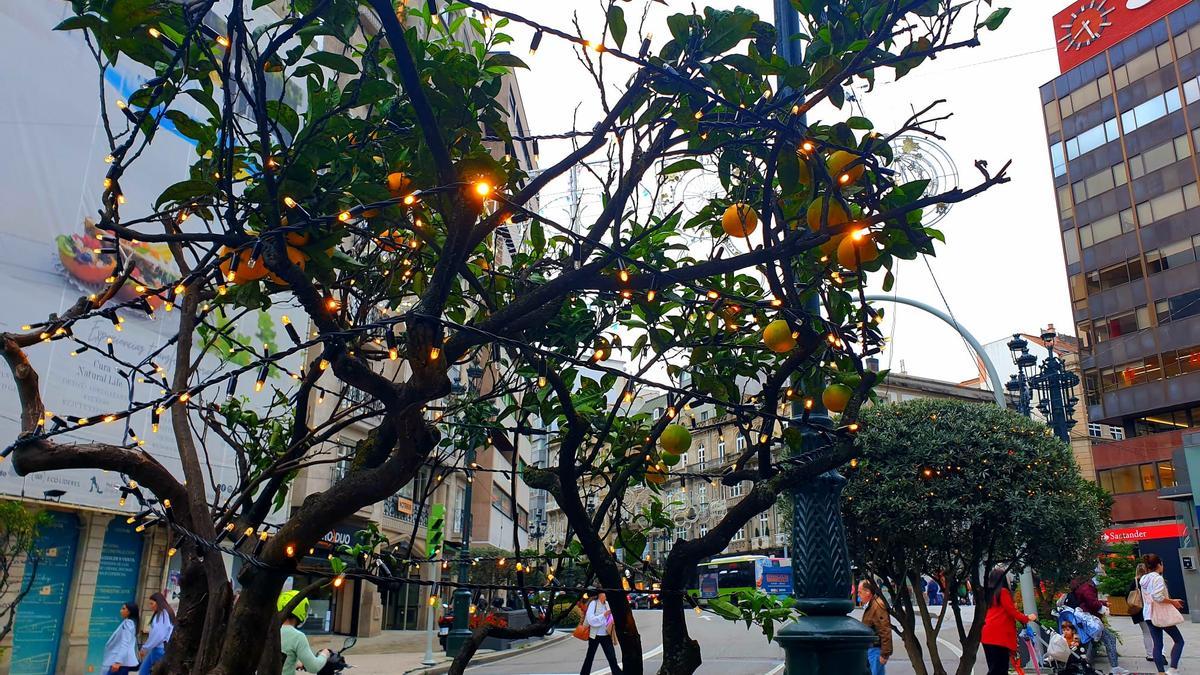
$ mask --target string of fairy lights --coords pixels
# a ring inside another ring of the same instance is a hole
[[[87,309],[21,327],[37,343],[71,341],[73,357],[90,351],[113,363],[130,384],[127,407],[84,417],[46,411],[37,428],[0,451],[1,460],[21,445],[47,441],[98,425],[124,422],[124,449],[140,450],[147,442],[133,430],[133,416],[148,414],[152,434],[158,432],[162,417],[174,406],[196,405],[201,397],[234,399],[245,376],[253,374],[253,391],[264,391],[274,369],[294,381],[307,382],[320,397],[345,394],[318,384],[311,370],[336,370],[335,352],[374,361],[444,363],[444,346],[431,346],[426,353],[412,353],[402,330],[409,321],[435,325],[447,335],[463,335],[483,343],[506,346],[539,371],[520,386],[534,395],[547,389],[546,369],[574,366],[616,376],[622,383],[619,406],[635,406],[638,386],[661,391],[667,396],[666,417],[676,419],[682,400],[717,406],[739,421],[798,424],[831,437],[856,433],[857,423],[832,429],[809,423],[813,400],[788,388],[785,399],[804,401],[801,419],[781,415],[752,398],[732,400],[636,374],[605,364],[615,347],[603,336],[593,342],[590,353],[570,354],[481,328],[477,323],[409,310],[393,313],[390,308],[417,294],[411,283],[427,258],[436,253],[436,222],[424,206],[446,196],[473,199],[485,222],[500,227],[531,220],[551,228],[573,247],[585,249],[616,286],[575,291],[596,306],[610,301],[673,304],[687,320],[725,318],[737,340],[742,319],[758,312],[774,312],[796,325],[807,321],[831,357],[869,355],[882,343],[874,328],[882,315],[863,301],[858,326],[850,328],[801,312],[779,295],[749,296],[713,284],[684,280],[633,255],[614,241],[611,245],[537,213],[487,179],[469,180],[413,189],[401,172],[391,198],[349,205],[328,214],[288,194],[280,198],[288,222],[261,232],[183,232],[183,224],[218,204],[197,202],[164,208],[152,216],[120,223],[118,212],[127,199],[119,184],[137,133],[151,115],[159,121],[180,88],[165,74],[145,84],[152,92],[145,107],[120,100],[117,107],[135,132],[106,158],[110,166],[104,182],[106,212],[93,254],[115,259],[105,292],[89,295]],[[295,240],[344,231],[380,266],[344,271],[321,289],[323,317],[339,327],[302,335],[287,314],[279,320],[292,345],[256,348],[241,341],[226,311],[226,298],[242,284],[263,281],[285,291],[289,286],[266,262],[268,248],[291,255]],[[170,313],[198,293],[196,323],[212,332],[206,350],[220,337],[245,362],[175,390],[159,360],[181,337],[173,334],[137,361],[121,357],[111,336],[102,345],[76,334],[75,327],[92,320],[108,321],[116,333],[123,330],[127,312]],[[233,511],[216,509],[224,524],[212,540],[180,525],[170,499],[155,500],[136,481],[123,476],[119,505],[135,499],[139,509],[126,520],[139,532],[162,526],[174,535],[171,556],[187,541],[202,555],[216,550],[257,566],[269,566],[258,556],[279,527],[270,523],[242,526]],[[734,103],[714,91],[700,88],[707,100],[694,113],[699,136],[761,129],[797,143],[805,161],[819,153],[844,147],[806,137],[800,115],[809,107],[796,94],[767,95],[751,107]],[[156,287],[132,278],[135,262],[125,249],[148,239],[178,243],[183,246],[211,245],[194,268],[177,280]],[[643,40],[636,56],[470,0],[462,0],[467,7],[525,24],[535,30],[529,51],[535,52],[546,35],[626,61],[658,76],[690,83],[689,74],[649,61],[650,38]],[[231,39],[196,21],[180,43],[152,26],[149,34],[174,55],[165,73],[173,73],[194,38],[231,50]],[[548,565],[545,586],[440,582],[446,588],[569,592],[628,591],[633,568],[626,567],[624,588],[552,586],[558,566]],[[816,274],[802,285],[799,292],[820,292],[823,282],[861,290],[863,275],[840,271],[831,256],[823,256]],[[533,572],[530,561],[563,563],[566,554],[517,554],[510,556],[473,556],[473,564],[489,563],[521,573]],[[799,232],[776,230],[777,244],[798,253],[814,248],[829,236],[801,227]],[[394,548],[364,554],[397,567],[457,562],[434,551],[427,557],[397,556]],[[443,407],[435,424],[501,433],[550,434],[544,430],[466,423],[452,418]],[[485,135],[483,140],[532,141],[536,156],[538,140],[583,138],[598,132],[570,132],[502,137]],[[338,586],[348,576],[373,581],[397,581],[400,577],[377,575],[367,567],[337,574],[317,568]],[[141,236],[131,226],[169,219],[174,237]],[[440,466],[437,481],[454,472],[513,473],[476,464]],[[724,473],[666,470],[668,478],[719,482]],[[400,211],[400,223],[382,230],[371,222],[383,210]],[[306,366],[295,371],[283,364],[286,358],[318,352]],[[350,315],[356,300],[359,308],[376,307],[381,317],[365,320]],[[395,292],[367,290],[395,274],[401,278]],[[286,159],[271,156],[262,161],[261,174],[277,171]],[[114,292],[132,280],[136,298],[117,302]],[[512,275],[485,265],[476,272],[494,281]],[[228,68],[207,49],[201,51],[226,81]],[[139,401],[133,383],[158,387],[158,393]],[[646,451],[631,455],[634,461],[651,462],[652,438],[646,438]],[[606,132],[617,138],[638,127],[615,123]],[[233,177],[215,176],[226,183],[230,210],[234,212]],[[436,0],[425,0],[429,19],[437,23],[439,12]],[[580,476],[603,475],[609,470],[588,466],[575,472]],[[307,557],[289,543],[286,556],[297,561]],[[717,343],[752,351],[763,348],[731,341]],[[800,464],[808,458],[796,456],[773,461]],[[884,173],[873,158],[863,157],[863,164]],[[433,581],[402,577],[405,582],[433,586]],[[772,444],[773,436],[763,432],[756,443]],[[837,180],[827,176],[830,194],[837,192]],[[559,261],[567,275],[574,256]],[[879,195],[868,191],[862,199],[878,201]],[[867,227],[882,221],[863,215]]]

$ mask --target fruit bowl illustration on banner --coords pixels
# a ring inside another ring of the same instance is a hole
[[[86,292],[98,292],[104,287],[105,281],[116,272],[116,256],[109,253],[98,253],[100,249],[107,245],[99,240],[102,233],[91,219],[84,218],[83,234],[59,235],[56,239],[58,257],[68,277]],[[151,289],[161,288],[174,284],[178,279],[168,246],[161,244],[132,243],[122,240],[121,247],[122,256],[133,261],[133,270],[129,278],[114,297],[114,302],[125,302],[136,299],[139,295],[136,289],[139,284]],[[146,298],[152,309],[156,309],[164,302],[160,297],[147,294]]]

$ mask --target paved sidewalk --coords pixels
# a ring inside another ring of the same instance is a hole
[[[380,635],[369,638],[360,638],[346,656],[346,661],[354,667],[349,673],[356,675],[391,675],[444,673],[451,661],[434,638],[433,646],[434,667],[422,664],[425,655],[426,635],[424,631],[383,631]],[[569,636],[569,632],[557,632],[552,636],[503,651],[480,649],[471,662],[477,664],[499,660],[547,645]],[[314,651],[324,648],[339,649],[345,640],[345,636],[312,636],[309,641]]]

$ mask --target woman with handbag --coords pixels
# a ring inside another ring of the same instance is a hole
[[[1179,675],[1178,667],[1185,642],[1177,626],[1185,621],[1180,611],[1183,601],[1170,598],[1162,575],[1163,562],[1157,554],[1150,553],[1143,556],[1142,560],[1148,571],[1139,581],[1139,586],[1142,596],[1144,620],[1149,623],[1153,642],[1153,656],[1157,670],[1160,675]],[[1163,656],[1163,633],[1171,636],[1173,643],[1168,669],[1166,660]]]
[[[1144,607],[1139,583],[1142,577],[1148,572],[1145,563],[1139,562],[1135,570],[1135,578],[1127,595],[1126,602],[1129,607],[1131,619],[1141,629],[1146,661],[1153,662],[1153,639],[1151,634],[1149,622],[1145,621],[1143,614]]]
[[[588,648],[581,670],[581,675],[589,675],[597,648],[602,648],[613,675],[621,675],[622,671],[618,662],[613,644],[613,622],[612,613],[606,601],[606,596],[605,592],[600,592],[588,605],[581,626],[587,625],[587,632]]]

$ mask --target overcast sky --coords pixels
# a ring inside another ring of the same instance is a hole
[[[941,110],[954,116],[936,127],[965,187],[979,181],[973,162],[986,159],[993,171],[1011,159],[1011,183],[997,187],[967,203],[956,205],[938,227],[946,233],[947,243],[929,263],[933,276],[922,260],[900,262],[895,292],[945,310],[947,302],[956,319],[984,344],[1017,331],[1034,333],[1050,321],[1062,332],[1073,333],[1038,87],[1058,74],[1051,18],[1066,3],[1040,0],[996,0],[1014,8],[1001,31],[984,34],[982,47],[953,52],[927,63],[897,83],[883,84],[870,93],[858,92],[863,112],[884,132],[900,124],[913,109],[946,98]],[[565,44],[547,37],[533,57],[527,55],[531,31],[513,25],[505,30],[517,38],[512,51],[528,61],[531,72],[520,71],[519,80],[532,133],[552,133],[570,129],[577,106],[580,129],[590,128],[598,118],[595,89]],[[895,308],[884,330],[894,332],[894,340],[882,360],[898,371],[902,359],[909,374],[959,381],[976,375],[974,360],[952,328],[916,309]],[[567,0],[496,0],[495,5],[570,31],[573,12],[578,12],[585,35],[591,27],[598,34],[604,22],[599,3]],[[666,38],[665,16],[690,9],[692,2],[669,0],[667,8],[656,4],[647,23],[657,48]],[[696,0],[696,7],[748,7],[770,21],[771,0]],[[630,33],[626,47],[634,46],[641,0],[625,3]],[[569,149],[564,145],[542,144],[541,161],[544,166]],[[832,119],[837,110],[825,109],[814,117]],[[934,277],[945,296],[944,303],[934,282]]]

